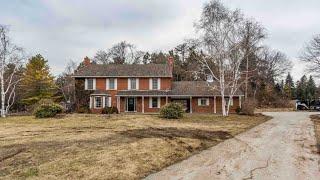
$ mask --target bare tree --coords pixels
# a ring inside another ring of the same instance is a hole
[[[94,57],[94,58],[92,59],[98,63],[105,64],[109,64],[110,62],[110,53],[107,52],[102,50],[99,50]]]
[[[239,88],[241,76],[240,66],[245,56],[242,46],[243,42],[243,38],[242,34],[245,27],[245,21],[243,16],[239,10],[230,10],[225,7],[218,0],[214,0],[206,4],[204,7],[200,22],[197,26],[202,35],[201,40],[204,46],[205,53],[208,55],[200,60],[201,67],[199,71],[200,74],[204,74],[214,81],[218,82],[218,87],[215,83],[208,83],[211,88],[219,91],[222,98],[222,112],[223,116],[228,116],[231,101],[226,102],[225,98],[227,94],[229,99],[232,99]]]
[[[62,95],[64,99],[65,102],[73,103],[74,101],[74,93],[75,87],[74,82],[74,78],[72,78],[72,75],[77,68],[77,63],[74,61],[70,60],[67,65],[64,72],[60,75],[58,77],[56,81],[56,84],[59,91]]]
[[[135,45],[132,44],[125,41],[120,42],[114,45],[109,49],[105,50],[107,51],[100,50],[97,52],[93,59],[98,63],[104,64],[108,64],[112,63],[117,64],[138,64],[142,63],[145,53],[142,51],[136,49]]]
[[[256,55],[255,55],[259,50],[261,48],[259,44],[262,40],[266,38],[266,34],[264,28],[258,23],[253,20],[247,20],[244,24],[244,28],[242,32],[243,39],[243,43],[242,47],[245,53],[245,97],[247,100],[248,94],[248,86],[249,78],[250,80],[249,74],[253,74],[251,73],[257,69],[251,69],[249,68],[253,66],[250,66],[250,60],[252,62],[251,63],[255,63],[253,59],[250,57],[254,57],[256,60]]]
[[[22,80],[21,76],[17,76],[22,65],[22,62],[24,58],[22,49],[12,44],[8,36],[8,29],[4,26],[0,24],[0,69],[1,101],[1,117],[5,117],[9,111],[10,107],[14,104],[16,95],[16,87],[18,83]]]
[[[305,49],[300,58],[303,61],[307,63],[308,63],[307,70],[311,73],[315,74],[318,77],[320,77],[320,34],[314,36],[310,43],[307,45],[306,45]]]

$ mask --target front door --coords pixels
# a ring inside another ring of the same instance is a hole
[[[128,98],[127,101],[127,111],[130,112],[134,112],[135,110],[135,98]]]

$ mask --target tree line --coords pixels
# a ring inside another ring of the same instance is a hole
[[[91,59],[98,64],[165,64],[169,56],[174,58],[174,66],[173,77],[175,81],[206,80],[209,86],[218,91],[223,97],[228,93],[232,95],[241,90],[245,93],[246,99],[254,99],[261,106],[283,107],[288,106],[290,100],[295,99],[306,100],[319,98],[319,90],[316,86],[313,77],[319,75],[320,63],[320,35],[316,36],[306,47],[300,58],[309,65],[308,70],[313,73],[310,77],[304,76],[295,84],[290,73],[293,64],[284,53],[268,46],[265,41],[268,37],[265,27],[252,18],[247,18],[240,9],[232,10],[228,8],[218,0],[212,0],[204,5],[201,16],[199,21],[195,22],[195,27],[198,33],[195,37],[190,38],[168,51],[149,52],[138,49],[136,45],[126,41],[122,41],[113,45],[109,48],[99,50]],[[75,103],[74,94],[74,79],[71,77],[74,71],[83,66],[83,65],[70,60],[63,73],[55,77],[51,74],[47,59],[40,54],[27,58],[23,49],[14,45],[9,39],[7,26],[0,25],[0,38],[1,42],[0,51],[1,115],[5,116],[9,111],[18,111],[27,110],[41,99],[51,98],[57,101],[71,104]],[[224,115],[228,114],[230,102],[224,98],[222,104]]]

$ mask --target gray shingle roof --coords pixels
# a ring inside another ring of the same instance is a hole
[[[211,88],[213,87],[211,83],[210,87],[206,81],[178,81],[172,83],[172,90],[170,93],[171,95],[176,96],[186,95],[187,96],[215,96],[213,95],[219,96],[220,94],[219,90]],[[239,90],[234,94],[237,95],[243,95],[243,91]],[[227,89],[226,94],[227,96],[229,93]],[[218,83],[216,86],[218,87]]]
[[[130,90],[118,91],[118,96],[169,96],[219,96],[220,94],[219,90],[214,90],[210,87],[208,86],[207,82],[203,81],[178,81],[172,83],[172,90],[170,91],[152,90],[142,91]],[[243,95],[242,91],[238,90],[235,94],[236,95]],[[228,92],[226,92],[226,95],[228,95]]]
[[[84,67],[75,72],[73,76],[76,77],[172,77],[172,74],[168,65],[166,64],[125,64],[121,65],[111,64],[106,65],[96,64],[91,64],[89,65]]]

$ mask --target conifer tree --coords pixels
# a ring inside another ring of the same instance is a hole
[[[50,67],[49,69],[48,61],[45,59],[39,54],[38,55],[31,57],[27,63],[22,84],[25,90],[25,96],[23,100],[26,104],[30,105],[35,103],[44,98],[49,98],[53,96],[55,88],[54,81],[54,79],[50,72]]]

